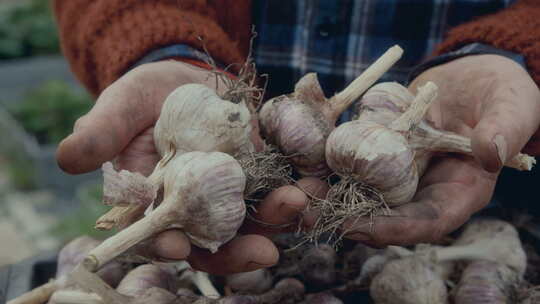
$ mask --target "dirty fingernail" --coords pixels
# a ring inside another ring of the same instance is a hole
[[[497,150],[498,158],[501,166],[505,164],[506,163],[507,153],[507,144],[505,139],[503,135],[497,134],[492,140]]]

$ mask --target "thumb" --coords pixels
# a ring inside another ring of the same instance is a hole
[[[118,82],[103,92],[90,112],[77,120],[75,124],[73,133],[62,141],[58,148],[56,156],[59,167],[66,172],[73,174],[85,173],[98,169],[103,163],[112,159],[126,147],[135,136],[149,127],[153,124],[157,115],[151,100],[142,100],[141,94],[137,94],[137,89]]]
[[[510,87],[504,90],[500,89],[495,91],[492,97],[493,99],[484,110],[478,123],[473,130],[471,141],[473,154],[480,162],[484,169],[490,172],[497,172],[509,160],[520,152],[527,142],[537,129],[540,122],[540,94],[537,87],[531,80],[531,85],[527,86],[520,86],[519,90]]]

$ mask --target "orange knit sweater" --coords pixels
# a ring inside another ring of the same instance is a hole
[[[197,37],[203,37],[209,53],[216,59],[225,64],[239,62],[246,56],[249,43],[251,19],[251,0],[101,0],[52,0],[60,31],[63,51],[70,63],[74,73],[91,92],[97,94],[119,77],[134,63],[151,50],[171,44],[182,43],[201,48],[201,43]],[[535,81],[540,85],[540,0],[521,0],[516,4],[496,14],[483,17],[455,28],[449,33],[447,38],[438,48],[436,53],[446,52],[472,42],[482,42],[500,48],[520,53],[525,56],[528,69]]]

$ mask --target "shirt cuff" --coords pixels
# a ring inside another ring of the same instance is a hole
[[[133,69],[143,64],[155,62],[170,58],[179,57],[194,60],[200,61],[206,63],[212,62],[212,59],[206,54],[188,45],[184,44],[176,44],[157,49],[152,51],[143,57],[133,65],[131,66],[129,70]],[[225,68],[221,63],[215,62],[217,68],[224,70]]]

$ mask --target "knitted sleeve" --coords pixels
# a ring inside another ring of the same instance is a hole
[[[436,50],[437,55],[457,49],[465,45],[475,42],[482,42],[503,49],[519,53],[525,56],[527,68],[536,83],[540,85],[540,0],[521,0],[510,7],[495,14],[483,17],[471,22],[458,26],[450,31],[446,39]]]
[[[234,0],[234,5],[230,5],[231,0],[216,0],[212,1],[188,0],[52,0],[54,10],[60,33],[62,50],[74,73],[90,92],[97,94],[118,78],[133,64],[150,51],[164,46],[176,44],[185,44],[198,49],[203,49],[200,37],[204,42],[204,46],[215,60],[225,64],[242,62],[247,53],[250,31],[250,2],[246,0]]]

